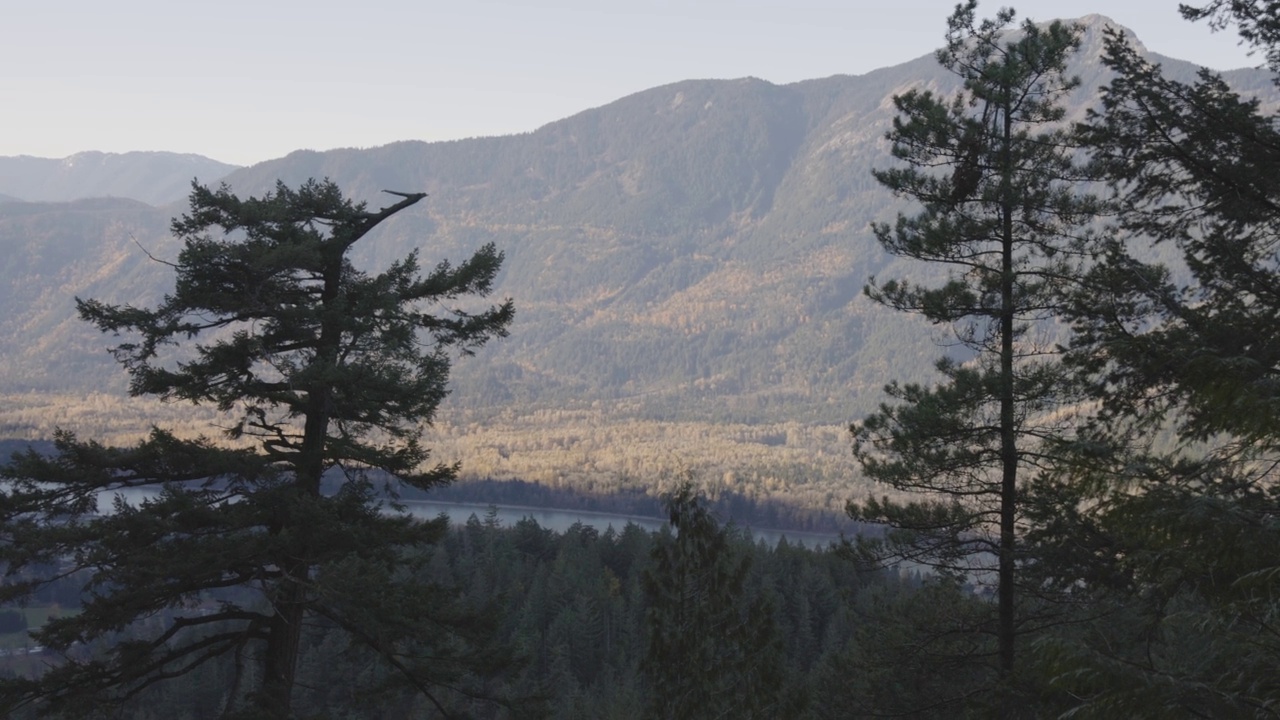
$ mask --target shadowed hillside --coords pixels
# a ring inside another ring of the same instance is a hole
[[[950,93],[954,82],[928,57],[859,76],[839,76],[780,86],[756,79],[688,81],[641,92],[521,135],[438,143],[402,142],[368,150],[303,151],[231,173],[225,180],[242,196],[315,177],[332,177],[349,194],[378,206],[391,202],[380,190],[427,191],[429,199],[398,216],[356,248],[357,263],[380,267],[419,247],[425,262],[464,257],[489,240],[507,253],[498,294],[515,298],[518,316],[510,337],[459,363],[437,441],[446,457],[458,457],[470,473],[602,486],[642,480],[657,468],[689,463],[728,488],[759,486],[765,494],[806,488],[814,505],[844,502],[852,467],[841,426],[875,407],[889,379],[927,378],[945,336],[917,321],[875,307],[860,294],[869,276],[919,275],[920,270],[884,255],[867,227],[904,209],[872,180],[870,169],[891,164],[884,135],[892,120],[892,96],[917,86]],[[0,384],[13,409],[0,417],[0,435],[42,437],[54,423],[39,396],[122,395],[125,380],[104,351],[108,341],[73,319],[72,296],[145,304],[156,302],[172,279],[168,267],[148,260],[177,252],[166,226],[177,205],[159,210],[129,200],[56,204],[0,203],[0,246],[16,249],[2,259],[0,360],[8,368]],[[1091,16],[1078,71],[1084,80],[1069,114],[1081,118],[1103,78],[1098,64],[1103,18]],[[153,412],[106,409],[74,414],[88,426],[116,421],[143,426]],[[1229,76],[1241,86],[1275,94],[1263,72],[1237,71]],[[1195,68],[1169,59],[1165,66],[1189,76]]]

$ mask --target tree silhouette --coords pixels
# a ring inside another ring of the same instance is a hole
[[[1042,323],[1054,315],[1084,260],[1084,227],[1099,209],[1095,199],[1077,191],[1074,140],[1061,126],[1064,99],[1079,83],[1065,72],[1066,63],[1079,44],[1080,28],[1057,22],[1042,26],[1027,21],[1011,32],[1012,9],[980,22],[975,19],[976,2],[968,2],[951,15],[939,62],[963,81],[963,89],[948,99],[919,89],[894,97],[899,114],[889,135],[894,156],[907,166],[874,171],[877,180],[896,194],[918,201],[922,211],[873,228],[888,253],[945,267],[946,279],[933,288],[897,280],[868,285],[867,294],[880,303],[952,327],[961,352],[936,363],[944,381],[934,387],[893,383],[885,389],[895,402],[850,427],[865,476],[925,499],[901,502],[879,497],[849,504],[854,518],[891,525],[886,537],[859,543],[864,557],[881,563],[907,560],[932,566],[941,578],[960,582],[995,576],[998,613],[994,629],[998,675],[1007,678],[1015,669],[1015,640],[1021,629],[1015,595],[1018,572],[1021,486],[1050,462],[1054,439],[1071,429],[1070,413],[1056,412],[1076,396],[1051,344],[1039,336]]]
[[[60,659],[36,678],[5,680],[0,687],[7,707],[35,703],[41,711],[83,714],[104,703],[124,703],[149,687],[219,659],[258,667],[243,690],[238,670],[226,703],[256,717],[289,717],[303,626],[319,623],[374,651],[396,676],[445,712],[448,687],[466,688],[470,676],[499,670],[506,660],[486,654],[483,617],[464,608],[448,589],[423,580],[415,565],[446,528],[395,512],[397,482],[426,490],[453,478],[454,466],[432,465],[420,437],[446,393],[451,349],[465,353],[504,333],[514,313],[511,302],[474,309],[444,306],[489,292],[503,256],[488,244],[459,266],[443,262],[424,275],[414,252],[378,274],[355,269],[348,257],[350,248],[389,218],[423,200],[424,193],[395,193],[401,200],[376,212],[349,201],[332,182],[309,181],[294,191],[280,182],[273,193],[241,201],[226,188],[193,187],[189,212],[171,224],[185,244],[177,261],[175,290],[153,309],[77,300],[81,318],[125,339],[113,351],[131,377],[130,393],[215,407],[229,418],[224,443],[179,437],[158,428],[134,447],[108,447],[59,431],[56,455],[18,454],[0,474],[11,479],[0,491],[0,555],[9,581],[0,598],[24,597],[59,577],[87,572],[81,611],[50,622],[33,635]],[[129,502],[123,493],[146,486],[154,490],[142,501]],[[111,642],[103,654],[86,651],[99,640]]]

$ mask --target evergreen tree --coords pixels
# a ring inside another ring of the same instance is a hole
[[[84,714],[111,703],[123,703],[154,685],[214,662],[234,663],[237,672],[225,701],[256,717],[289,718],[304,626],[320,623],[372,652],[385,665],[387,682],[411,688],[442,713],[448,711],[450,693],[509,663],[486,646],[483,617],[460,605],[453,591],[422,579],[426,554],[416,550],[439,539],[446,525],[394,513],[397,482],[425,490],[451,480],[455,467],[429,463],[420,437],[446,393],[450,349],[465,353],[505,333],[514,313],[510,302],[472,309],[440,307],[489,292],[503,256],[489,244],[457,267],[445,262],[422,274],[415,251],[378,274],[358,270],[348,258],[353,246],[386,220],[426,197],[416,192],[377,212],[344,198],[334,183],[310,181],[295,190],[281,184],[262,198],[239,199],[228,190],[193,186],[190,211],[171,225],[185,243],[174,267],[176,288],[154,309],[77,300],[80,316],[106,332],[127,336],[113,351],[131,377],[130,393],[215,407],[229,417],[226,446],[207,439],[183,439],[157,428],[134,447],[107,447],[60,431],[55,455],[19,454],[0,473],[11,480],[0,489],[0,555],[9,581],[0,598],[20,598],[69,573],[88,571],[81,612],[49,622],[34,638],[61,656],[45,673],[0,684],[5,708],[34,703],[43,711]],[[131,505],[120,493],[146,485],[158,488],[152,497]],[[115,497],[112,511],[98,515],[99,502]],[[85,650],[104,641],[111,644],[101,655]]]
[[[1117,31],[1109,33],[1104,60],[1117,76],[1104,91],[1102,111],[1092,114],[1084,138],[1092,148],[1098,173],[1110,182],[1123,210],[1104,247],[1105,255],[1071,313],[1079,331],[1072,359],[1106,386],[1099,394],[1111,414],[1162,422],[1176,408],[1179,433],[1186,438],[1206,440],[1220,433],[1263,440],[1280,436],[1280,419],[1273,410],[1280,391],[1272,376],[1280,358],[1273,319],[1280,310],[1274,244],[1280,232],[1280,180],[1273,171],[1280,156],[1280,135],[1273,116],[1262,112],[1256,99],[1243,99],[1218,75],[1203,69],[1197,82],[1188,85],[1165,77],[1160,67],[1145,60]],[[1176,247],[1190,274],[1190,283],[1176,277],[1168,268],[1139,259],[1152,244]]]
[[[695,495],[691,484],[685,481],[665,502],[677,536],[661,535],[651,553],[652,564],[644,576],[644,592],[648,605],[648,648],[640,667],[649,682],[649,705],[646,717],[668,720],[694,720],[698,718],[776,718],[796,716],[797,707],[786,694],[783,658],[784,652],[772,606],[764,596],[748,597],[747,581],[751,566],[750,543],[736,544],[729,529],[722,528]]]
[[[1274,717],[1280,694],[1274,671],[1280,655],[1275,619],[1280,612],[1280,498],[1274,460],[1279,445],[1280,359],[1280,263],[1275,252],[1280,230],[1280,135],[1274,114],[1234,92],[1220,76],[1204,69],[1191,84],[1172,80],[1115,31],[1108,34],[1104,61],[1115,75],[1083,131],[1100,175],[1110,183],[1120,213],[1071,313],[1077,332],[1067,359],[1087,376],[1103,410],[1086,459],[1036,492],[1055,497],[1062,511],[1046,519],[1035,539],[1040,546],[1060,549],[1043,567],[1043,575],[1094,598],[1097,621],[1085,632],[1044,642],[1041,650],[1051,684],[1074,699],[1078,716],[1194,715],[1208,717]],[[1242,38],[1264,54],[1273,73],[1280,69],[1280,10],[1274,2],[1218,2],[1181,9],[1189,19],[1208,19],[1219,29],[1235,24]],[[1151,262],[1153,245],[1177,250],[1181,266],[1167,267]],[[1158,448],[1149,440],[1160,432],[1175,438]]]
[[[951,327],[964,354],[937,362],[944,381],[934,386],[892,383],[885,390],[896,401],[851,427],[855,454],[868,478],[925,498],[906,502],[873,498],[848,506],[855,519],[889,524],[885,538],[859,542],[860,553],[880,563],[904,559],[933,567],[939,578],[960,582],[995,575],[998,613],[994,629],[998,674],[1006,679],[1015,668],[1015,637],[1022,631],[1015,597],[1019,560],[1019,533],[1025,519],[1019,507],[1020,488],[1052,460],[1056,439],[1071,432],[1074,391],[1044,330],[1084,261],[1086,225],[1100,209],[1097,200],[1078,191],[1074,139],[1063,126],[1062,103],[1079,82],[1065,73],[1066,63],[1079,44],[1080,28],[1056,22],[1042,27],[1027,21],[1013,31],[1014,11],[1002,9],[994,19],[976,21],[973,0],[953,13],[938,61],[961,80],[964,88],[948,99],[927,90],[913,90],[894,98],[899,114],[888,137],[904,167],[873,171],[879,183],[923,206],[919,213],[873,229],[888,253],[945,267],[947,279],[935,288],[893,280],[866,288],[873,300]]]

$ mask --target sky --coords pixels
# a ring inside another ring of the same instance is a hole
[[[840,74],[860,74],[915,59],[939,47],[955,0],[822,1],[802,0],[527,0],[523,2],[408,0],[222,0],[218,3],[171,0],[0,0],[0,156],[64,157],[82,151],[122,152],[144,150],[195,153],[240,166],[282,156],[296,149],[371,147],[401,140],[434,141],[532,131],[545,124],[646,89],[686,79],[756,77],[779,84]],[[1180,19],[1176,0],[1025,0],[1011,3],[1022,17],[1044,20],[1100,13],[1133,30],[1149,49],[1220,70],[1258,64],[1231,35]],[[979,15],[993,15],[1001,4],[981,3]]]

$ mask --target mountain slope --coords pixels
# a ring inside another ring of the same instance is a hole
[[[39,158],[30,156],[0,157],[0,194],[32,202],[57,202],[96,197],[115,197],[128,198],[154,205],[164,205],[186,198],[193,177],[206,184],[216,182],[237,167],[197,155],[162,152],[132,152],[120,154],[95,152],[84,152],[60,159]]]
[[[357,247],[356,264],[379,268],[419,247],[425,262],[461,258],[491,240],[508,256],[497,292],[516,300],[517,316],[511,337],[457,363],[440,446],[474,473],[599,483],[684,463],[709,469],[728,486],[742,481],[743,468],[787,484],[848,478],[851,466],[841,425],[873,409],[889,379],[927,379],[946,332],[876,307],[860,294],[870,275],[925,277],[932,270],[884,256],[867,225],[906,209],[875,184],[869,170],[892,164],[883,136],[893,118],[892,95],[917,87],[950,93],[955,82],[929,57],[859,76],[838,76],[781,86],[754,79],[682,82],[635,94],[521,135],[440,143],[404,142],[367,150],[305,151],[230,173],[225,180],[241,195],[268,191],[279,178],[292,185],[311,177],[329,177],[375,207],[392,201],[380,190],[427,191],[432,197],[390,221]],[[114,199],[58,205],[0,204],[0,245],[15,250],[0,262],[0,301],[9,311],[0,321],[0,391],[16,408],[48,393],[82,394],[94,389],[118,398],[125,382],[103,350],[110,342],[73,319],[72,296],[154,304],[172,280],[168,268],[147,257],[171,258],[177,247],[167,235],[167,211]],[[1104,18],[1091,15],[1079,69],[1083,82],[1068,115],[1082,118],[1104,76],[1097,62]],[[0,434],[39,435],[52,424],[47,412],[0,414]],[[1236,71],[1231,80],[1275,99],[1265,73]],[[828,504],[848,495],[827,484],[815,490]],[[1167,68],[1189,77],[1194,67],[1161,57]]]

